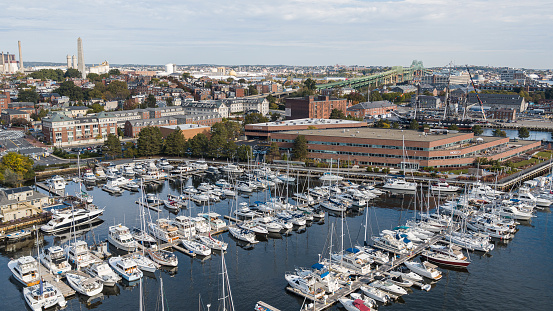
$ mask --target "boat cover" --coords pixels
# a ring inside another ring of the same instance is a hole
[[[322,264],[318,263],[314,264],[311,267],[314,269],[321,270],[325,268],[326,267]]]
[[[360,250],[356,248],[349,248],[347,249],[346,250],[346,251],[352,253],[356,254],[356,253],[360,252]]]
[[[321,279],[325,278],[328,274],[329,276],[329,272],[327,271],[321,274]]]
[[[361,311],[370,311],[370,308],[365,305],[363,300],[359,299],[355,299],[353,302],[353,306],[354,306]]]

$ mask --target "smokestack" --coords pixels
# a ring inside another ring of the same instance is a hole
[[[77,59],[75,55],[73,55],[72,58],[72,64],[73,62],[72,68],[78,69],[76,68],[78,68],[77,63]]]
[[[82,44],[82,40],[79,36],[78,41],[78,69],[81,73],[82,80],[86,78],[85,66],[84,59],[84,53]]]
[[[68,54],[66,58],[67,60],[67,69],[70,69],[72,64],[71,63],[71,56],[69,55]]]
[[[1,72],[3,73],[5,72],[5,68],[4,55],[3,50],[1,53],[1,57],[2,67]]]
[[[18,41],[19,58],[19,70],[22,74],[24,71],[24,67],[22,58],[21,41]]]

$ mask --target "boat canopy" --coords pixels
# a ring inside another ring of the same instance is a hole
[[[352,253],[356,254],[356,253],[360,252],[360,250],[356,248],[349,248],[347,249],[346,250],[346,251]]]
[[[329,272],[327,271],[321,274],[321,279],[322,279],[329,275]]]
[[[407,226],[397,226],[399,227],[394,227],[393,229],[394,231],[402,229],[405,230],[409,229],[409,227]]]
[[[258,205],[263,204],[267,203],[266,202],[258,201],[254,201],[254,204]]]
[[[321,270],[325,268],[325,266],[324,265],[320,263],[315,263],[317,264],[313,264],[311,267],[314,269]]]

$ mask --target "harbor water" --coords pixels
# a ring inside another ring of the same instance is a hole
[[[507,243],[497,242],[494,250],[488,255],[470,253],[471,264],[466,271],[460,271],[441,269],[445,276],[428,292],[415,289],[394,304],[379,307],[383,310],[512,310],[516,309],[535,310],[552,310],[553,267],[551,260],[553,253],[553,220],[548,209],[539,213],[530,223],[522,223],[513,240]],[[330,238],[337,252],[343,239],[345,248],[363,242],[365,219],[367,215],[369,235],[400,225],[415,217],[413,198],[408,195],[384,195],[370,202],[370,207],[345,216],[343,237],[341,218],[327,214],[324,223],[315,223],[284,236],[271,236],[254,246],[246,246],[234,240],[225,232],[219,237],[230,244],[224,256],[236,311],[251,311],[257,301],[262,300],[284,311],[298,311],[302,305],[304,299],[290,294],[285,290],[287,284],[283,274],[298,267],[309,267],[318,261],[319,256],[328,257]],[[210,310],[219,310],[219,298],[221,294],[221,253],[216,253],[202,260],[176,252],[179,260],[178,268],[170,270],[161,270],[144,278],[145,310],[160,310],[160,277],[163,278],[165,305],[168,310],[207,310],[206,305],[211,304]],[[140,199],[140,194],[127,192],[117,196],[110,195],[97,187],[89,191],[94,197],[94,203],[105,210],[102,217],[103,223],[79,232],[89,243],[107,239],[108,226],[121,223],[131,227],[138,226],[139,206],[134,202]],[[1,244],[0,253],[0,284],[3,291],[0,307],[2,311],[25,310],[26,305],[23,299],[22,288],[11,275],[6,263],[12,258],[36,253],[35,239],[9,244]],[[116,289],[105,288],[103,296],[90,300],[77,295],[68,299],[66,310],[139,310],[139,286],[127,287],[119,284]],[[168,193],[178,194],[181,187],[179,182],[166,181],[163,185],[146,189],[164,199]],[[228,199],[212,205],[209,209],[222,215],[230,215],[230,204]],[[62,245],[70,238],[66,235],[59,237],[45,236],[41,246]],[[265,201],[268,192],[253,193],[250,198],[238,197],[238,201]],[[193,216],[199,212],[207,212],[209,207],[196,206],[187,210],[181,210],[180,214]],[[176,217],[162,207],[158,217]],[[79,187],[71,182],[66,189],[71,194]],[[203,179],[195,178],[187,181],[197,186]],[[157,219],[158,213],[150,210],[148,218]],[[339,306],[334,306],[329,310],[344,310]]]
[[[529,135],[528,140],[534,140],[553,141],[552,134],[551,132],[541,131],[529,131]],[[514,139],[518,138],[518,130],[512,129],[502,129],[507,134],[505,135],[509,138]],[[484,129],[483,130],[483,136],[493,136],[493,131],[495,130],[490,128],[486,128]]]

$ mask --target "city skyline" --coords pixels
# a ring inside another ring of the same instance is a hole
[[[83,39],[84,52],[87,63],[99,63],[107,59],[110,63],[156,65],[168,63],[184,64],[265,65],[396,65],[409,66],[414,59],[422,60],[427,67],[444,66],[452,61],[458,65],[466,64],[545,69],[553,68],[553,61],[549,56],[553,46],[553,41],[547,31],[549,22],[553,19],[553,10],[538,0],[530,0],[523,3],[512,1],[466,1],[462,3],[440,0],[373,1],[345,0],[297,1],[289,0],[271,3],[246,0],[229,2],[216,0],[208,3],[189,2],[175,3],[137,1],[129,3],[59,1],[55,3],[28,1],[10,4],[0,14],[4,22],[2,51],[13,53],[17,50],[17,41],[22,41],[25,62],[51,62],[64,63],[67,54],[77,54],[75,42],[79,36]]]

